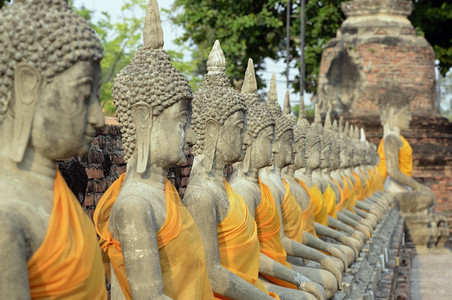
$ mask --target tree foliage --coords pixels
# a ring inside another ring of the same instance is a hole
[[[284,38],[283,19],[285,8],[281,1],[271,0],[238,1],[216,0],[202,0],[198,1],[186,0],[174,0],[171,18],[174,23],[182,26],[185,30],[184,35],[175,41],[180,45],[188,44],[192,50],[192,59],[196,66],[196,73],[202,75],[206,73],[206,61],[211,48],[216,40],[219,40],[226,57],[228,76],[237,84],[242,80],[246,69],[248,58],[253,58],[255,65],[256,71],[263,70],[263,60],[268,57],[277,60],[281,42]]]
[[[281,59],[287,59],[285,51],[285,40],[286,12],[289,8],[292,16],[291,27],[291,45],[289,60],[298,62],[300,55],[299,43],[300,23],[298,19],[301,1],[292,1],[291,7],[287,8],[287,1],[263,0],[238,0],[233,3],[225,0],[175,0],[171,18],[174,23],[183,27],[186,33],[176,41],[182,45],[189,45],[192,50],[194,63],[199,74],[205,74],[205,63],[210,49],[215,39],[220,40],[227,60],[227,73],[235,83],[239,82],[243,77],[247,59],[251,56],[255,63],[256,71],[263,70],[264,58]],[[345,0],[321,0],[319,1],[306,1],[305,68],[306,72],[305,87],[307,92],[315,92],[317,84],[321,55],[328,41],[333,38],[345,17],[341,10],[341,3]],[[415,0],[416,9],[410,19],[419,33],[424,35],[434,48],[436,57],[440,62],[441,71],[443,76],[452,65],[452,37],[450,24],[452,20],[452,4],[448,4],[446,0]],[[299,89],[298,78],[293,84],[295,91]],[[258,78],[259,88],[263,85],[262,80]]]
[[[115,111],[111,94],[113,80],[116,74],[123,68],[128,65],[133,54],[142,43],[141,38],[144,14],[146,7],[146,0],[129,0],[122,5],[121,10],[121,14],[116,22],[113,22],[111,17],[107,12],[102,12],[100,17],[94,21],[93,16],[94,12],[84,7],[78,8],[74,8],[83,18],[89,22],[100,38],[104,51],[104,57],[101,62],[103,78],[103,83],[101,89],[100,101],[103,111],[106,115],[114,115]]]
[[[452,4],[450,1],[442,0],[415,0],[415,9],[410,19],[417,31],[425,37],[433,47],[435,52],[435,56],[439,61],[439,70],[444,77],[448,71],[452,66]]]

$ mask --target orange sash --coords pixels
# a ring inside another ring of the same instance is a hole
[[[169,180],[165,179],[166,220],[156,235],[159,248],[159,254],[164,293],[174,299],[213,299],[213,293],[207,276],[204,247],[198,230],[188,210],[182,205],[177,191]],[[112,238],[112,233],[107,231],[111,210],[120,190],[125,177],[125,172],[111,186],[102,197],[95,211],[94,219],[102,247],[107,254],[126,299],[132,299],[121,249],[120,243]],[[109,266],[105,271],[109,274]]]
[[[284,228],[284,234],[289,238],[302,244],[303,224],[302,211],[290,189],[290,185],[284,178],[283,181],[285,188],[285,194],[283,203],[281,205],[281,210]]]
[[[354,203],[355,195],[353,182],[351,180],[348,176],[344,175],[346,176],[342,176],[343,182],[344,180],[344,185],[346,188],[348,192],[347,195],[349,196],[345,198],[345,199],[342,207],[347,209],[350,210],[351,210],[352,204]]]
[[[346,192],[347,185],[348,184],[344,183],[344,188],[342,188],[338,181],[332,178],[332,179],[339,189],[340,191],[340,199],[338,204],[337,202],[336,208],[337,211],[342,212],[342,208],[347,195]],[[337,201],[337,199],[335,200]]]
[[[400,171],[409,177],[411,177],[413,168],[412,148],[406,139],[401,135],[400,136],[403,143],[401,148],[399,149],[398,158],[398,166]],[[387,175],[387,171],[385,155],[384,150],[384,139],[382,139],[380,143],[378,148],[378,152],[380,156],[380,162],[378,166],[380,172],[384,181]]]
[[[255,219],[257,226],[257,234],[260,245],[260,251],[267,256],[291,269],[292,269],[290,265],[287,261],[287,254],[281,243],[280,232],[280,217],[275,204],[270,188],[259,180],[261,196],[261,201],[259,205],[255,210]],[[281,286],[297,289],[297,286],[294,285],[274,277],[263,274],[260,274],[265,278],[274,283]]]
[[[325,201],[327,210],[327,214],[332,217],[336,219],[337,219],[336,202],[336,196],[335,192],[329,183],[328,184],[327,188],[323,194]]]
[[[352,206],[353,208],[356,204],[356,201],[359,200],[359,201],[363,200],[363,185],[359,176],[356,172],[352,172],[354,178],[355,178],[354,186],[355,196],[353,204],[352,202]]]
[[[327,208],[324,197],[320,189],[314,184],[313,184],[310,190],[311,197],[310,201],[314,203],[313,204],[314,210],[313,208],[315,222],[319,223],[323,225],[328,226],[327,223]]]
[[[236,193],[232,189],[227,181],[223,179],[225,189],[227,193],[229,201],[229,213],[217,227],[218,238],[220,257],[220,261],[223,266],[230,271],[271,296],[276,299],[280,299],[276,294],[269,292],[258,278],[259,269],[260,251],[259,241],[257,235],[257,227],[255,222],[249,214],[247,206],[241,197]],[[221,295],[215,294],[215,296],[221,299],[229,299]],[[194,298],[185,298],[188,299],[196,299]]]
[[[314,224],[315,222],[313,212],[313,205],[311,199],[310,201],[311,195],[310,191],[309,189],[305,182],[299,179],[295,178],[295,179],[301,186],[306,192],[309,198],[309,204],[307,208],[302,212],[303,224],[303,230],[317,237]]]
[[[30,293],[31,299],[107,299],[107,293],[105,287],[105,278],[103,273],[101,252],[98,246],[96,234],[92,222],[82,209],[78,201],[69,188],[57,169],[54,186],[53,206],[46,235],[42,244],[32,256],[27,263]]]

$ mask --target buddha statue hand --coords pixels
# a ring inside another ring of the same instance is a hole
[[[342,273],[338,266],[334,261],[333,259],[329,257],[326,257],[320,261],[321,268],[330,272],[334,275],[336,279],[338,284],[338,288],[340,289],[342,285]]]
[[[432,190],[427,186],[420,183],[416,182],[416,186],[415,184],[414,189],[416,191],[432,193],[433,194]]]
[[[298,286],[299,290],[312,294],[316,299],[321,300],[326,299],[326,292],[324,288],[319,284],[315,282],[312,282],[307,278],[299,274],[301,278],[302,277],[303,277],[302,281],[299,282]],[[297,281],[298,279],[298,275],[296,279]],[[308,281],[305,281],[306,278]]]

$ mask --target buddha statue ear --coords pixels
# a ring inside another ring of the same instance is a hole
[[[205,162],[210,165],[206,165],[206,170],[208,174],[212,171],[213,165],[215,158],[216,152],[219,136],[219,131],[220,127],[218,125],[215,121],[210,119],[206,123],[206,146],[204,156],[206,157]]]
[[[251,143],[247,148],[246,151],[243,162],[242,163],[242,170],[244,174],[247,174],[250,169],[251,165],[251,160],[253,149],[253,145],[255,145]],[[247,135],[247,138],[251,139],[251,138],[246,131],[244,134]]]
[[[33,66],[24,62],[16,64],[14,75],[14,110],[15,114],[14,121],[13,134],[11,144],[10,159],[19,164],[23,159],[24,154],[30,138],[30,133],[38,97],[38,91],[42,83],[42,77],[38,70]]]
[[[135,126],[136,134],[137,164],[137,173],[142,174],[146,171],[150,153],[150,145],[151,131],[153,124],[153,117],[152,108],[149,104],[141,102],[133,105],[132,108],[132,115]]]

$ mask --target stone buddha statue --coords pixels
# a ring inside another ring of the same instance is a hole
[[[143,35],[144,44],[134,55],[129,65],[122,69],[114,80],[112,94],[121,128],[122,138],[127,166],[127,173],[122,174],[104,194],[95,210],[94,219],[102,247],[108,260],[106,272],[112,280],[112,299],[144,299],[149,297],[163,299],[213,299],[213,294],[207,274],[205,255],[201,236],[188,210],[181,204],[177,190],[166,177],[166,170],[170,167],[186,162],[188,145],[194,144],[194,135],[190,126],[191,102],[193,95],[189,84],[182,74],[172,66],[168,55],[163,49],[163,35],[160,20],[157,0],[150,0],[147,6]]]
[[[0,249],[0,296],[5,299],[59,299],[68,297],[94,299],[107,299],[101,256],[94,227],[57,169],[56,160],[87,153],[97,129],[104,125],[104,119],[97,100],[102,78],[100,64],[103,54],[98,37],[86,22],[71,9],[67,1],[47,1],[18,0],[4,6],[0,11],[0,127],[0,173],[1,177],[0,184]]]
[[[264,282],[268,290],[278,293],[281,299],[299,299],[307,296],[301,295],[297,288],[311,293],[319,299],[325,298],[325,290],[319,285],[298,273],[287,261],[287,254],[281,242],[281,220],[279,211],[274,202],[269,187],[260,181],[258,177],[259,169],[272,165],[272,146],[275,122],[272,116],[259,102],[257,91],[257,83],[255,77],[253,62],[249,60],[241,92],[247,104],[247,122],[246,133],[249,137],[251,143],[247,148],[243,162],[234,164],[233,172],[230,182],[234,191],[241,195],[247,206],[250,214],[256,221],[258,237],[261,250],[261,257],[259,267],[261,276],[275,285]]]
[[[223,299],[265,299],[280,298],[275,293],[269,292],[259,278],[260,264],[260,249],[256,225],[244,201],[231,187],[222,175],[225,165],[235,163],[243,160],[246,147],[249,143],[246,133],[246,105],[243,98],[231,85],[225,72],[226,66],[225,58],[219,42],[216,41],[209,55],[206,74],[200,87],[194,95],[193,106],[192,125],[197,137],[197,142],[193,147],[194,161],[188,185],[184,196],[183,203],[191,213],[199,229],[204,245],[206,256],[207,270],[214,294]]]
[[[265,106],[272,114],[275,119],[275,141],[273,147],[273,153],[274,153],[272,166],[259,170],[259,177],[262,182],[269,187],[275,204],[281,217],[281,241],[288,255],[288,260],[294,268],[312,280],[319,283],[324,286],[328,298],[333,296],[342,279],[342,272],[348,263],[344,254],[339,250],[334,247],[331,247],[316,237],[303,231],[304,227],[302,210],[293,193],[293,188],[288,181],[282,178],[282,170],[289,165],[293,164],[293,125],[291,121],[283,115],[281,108],[277,102],[276,85],[275,77],[273,75],[270,88],[269,97]],[[304,265],[304,259],[316,262],[315,267],[309,267]],[[337,279],[332,278],[327,280],[323,279],[326,274],[331,275],[332,272]],[[335,256],[329,257],[316,249],[331,253]],[[330,271],[319,270],[315,268],[320,264],[321,268]],[[296,139],[297,143],[302,137],[297,135]]]
[[[383,137],[378,148],[378,152],[380,156],[379,170],[385,180],[384,185],[384,189],[390,193],[393,194],[407,225],[411,237],[416,245],[422,247],[442,247],[448,235],[447,222],[443,216],[432,213],[435,197],[432,191],[426,186],[414,180],[411,176],[413,168],[412,149],[406,139],[401,135],[401,131],[409,128],[409,124],[411,120],[411,116],[408,97],[399,89],[394,87],[390,89],[379,98],[379,106],[381,123],[383,127]]]

